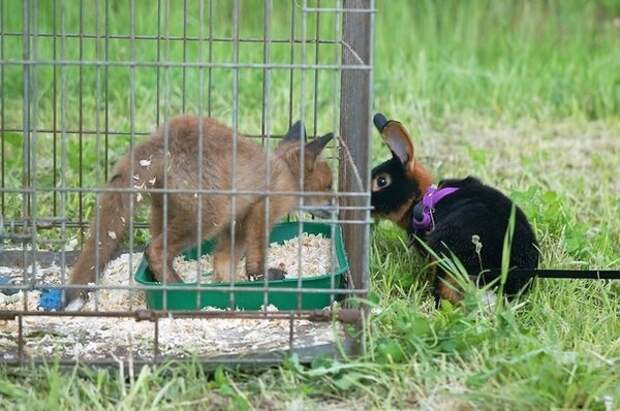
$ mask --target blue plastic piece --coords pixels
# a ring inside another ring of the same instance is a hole
[[[4,285],[12,285],[12,278],[8,276],[4,275],[0,275],[0,293],[7,295],[12,295],[17,293],[19,291],[16,289],[5,289],[1,287]]]
[[[62,307],[62,290],[58,289],[46,289],[48,290],[43,290],[40,297],[38,306],[45,311],[52,311],[50,310],[60,311]]]

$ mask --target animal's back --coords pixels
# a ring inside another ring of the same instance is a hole
[[[235,188],[245,190],[262,188],[265,179],[266,163],[266,155],[261,146],[257,144],[240,134],[236,135],[236,163],[233,167],[233,131],[228,127],[211,118],[202,118],[202,127],[200,127],[200,118],[192,116],[179,116],[171,119],[168,124],[159,128],[155,134],[155,139],[160,146],[163,154],[165,134],[168,134],[168,168],[168,187],[173,188],[197,189],[199,185],[198,174],[202,171],[201,189],[214,189],[229,190],[233,188],[233,176],[236,182]],[[202,139],[202,147],[199,146]]]
[[[456,254],[470,274],[477,274],[482,269],[501,268],[503,245],[512,205],[511,200],[499,191],[472,178],[462,180],[452,181],[445,185],[460,187],[459,191],[447,197],[438,204],[434,216],[438,223],[434,231],[427,235],[426,242],[435,250],[443,250],[447,247]],[[510,257],[510,267],[529,268],[537,268],[539,255],[535,235],[525,215],[520,208],[516,207],[515,214],[515,227]],[[528,279],[520,276],[509,279],[506,292],[515,293],[524,286]],[[479,250],[480,256],[476,252],[475,235],[482,246]]]
[[[211,118],[200,118],[192,116],[179,116],[173,118],[154,132],[152,138],[144,144],[150,145],[149,152],[160,153],[152,160],[152,166],[159,176],[153,187],[184,191],[173,192],[167,196],[169,210],[176,215],[183,216],[187,224],[195,225],[199,210],[199,196],[203,227],[206,233],[217,231],[228,223],[233,215],[233,198],[235,198],[234,216],[242,217],[253,203],[260,198],[253,194],[233,195],[223,193],[203,195],[195,194],[196,190],[231,190],[254,191],[263,190],[265,186],[266,165],[267,157],[261,146],[240,134],[236,135],[236,164],[233,165],[233,131],[228,127]],[[164,161],[165,142],[166,134],[168,141],[167,146],[168,158]],[[153,197],[157,201],[163,201],[163,196],[156,193]]]

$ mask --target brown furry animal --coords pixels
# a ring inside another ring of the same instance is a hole
[[[318,156],[333,136],[332,132],[304,145],[304,159],[301,152],[305,132],[300,122],[295,123],[271,156],[271,180],[267,187],[267,154],[260,145],[241,135],[237,136],[236,170],[232,170],[233,130],[215,120],[190,116],[179,116],[172,119],[153,133],[149,139],[135,147],[133,175],[130,169],[130,154],[125,155],[117,164],[107,187],[114,189],[134,187],[181,189],[189,191],[168,193],[167,222],[167,259],[164,259],[163,208],[163,193],[152,193],[150,230],[152,239],[144,254],[158,281],[166,281],[170,283],[182,281],[172,266],[173,258],[183,250],[197,241],[198,223],[198,196],[190,190],[230,190],[234,188],[241,191],[264,191],[290,192],[301,191],[300,174],[303,163],[304,190],[310,192],[331,192],[332,174],[329,165]],[[247,194],[236,196],[236,210],[232,218],[232,195],[202,195],[202,237],[218,236],[218,246],[214,255],[214,280],[221,281],[228,278],[245,252],[247,276],[264,277],[265,247],[265,231],[287,214],[297,205],[298,197],[282,195],[270,197],[268,220],[265,219],[265,197]],[[105,267],[126,231],[130,215],[130,196],[135,194],[107,191],[101,195],[99,206],[99,221],[98,246],[94,220],[89,235],[71,275],[70,284],[83,285],[95,282],[96,262],[100,271]],[[307,204],[327,203],[331,197],[327,194],[304,198]],[[79,297],[80,289],[68,289],[65,300],[68,304]],[[285,272],[270,268],[267,274],[269,279],[282,279]],[[235,255],[231,256],[230,233],[233,220],[235,224]],[[164,172],[164,135],[168,134],[167,172]],[[202,174],[199,181],[199,139],[202,134]],[[133,204],[138,204],[142,196],[138,195]]]

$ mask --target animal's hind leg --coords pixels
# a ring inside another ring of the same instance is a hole
[[[462,299],[462,294],[459,290],[459,286],[453,276],[441,269],[436,264],[432,266],[433,274],[433,284],[435,300],[435,308],[439,308],[441,300],[444,299],[449,301],[454,304],[460,302]]]
[[[192,242],[193,238],[194,227],[189,224],[176,224],[172,220],[168,226],[166,239],[167,244],[166,251],[167,255],[164,257],[164,234],[163,232],[153,239],[145,251],[145,257],[146,257],[150,268],[158,281],[164,282],[164,266],[166,267],[165,272],[166,282],[172,283],[184,281],[182,279],[174,269],[172,263],[175,257],[186,247]]]
[[[225,228],[221,233],[218,239],[218,246],[214,254],[214,281],[220,281],[231,280],[231,272],[233,281],[238,277],[236,271],[240,260],[246,248],[246,240],[245,235],[240,228],[242,224],[237,226],[235,233],[233,254],[231,256],[231,233],[229,227]]]
[[[151,238],[153,239],[157,237],[162,233],[163,227],[163,208],[162,199],[160,194],[153,194],[152,197],[151,207],[150,224],[150,230]]]
[[[265,223],[264,215],[265,205],[263,201],[260,205],[255,206],[246,218],[253,223],[246,225],[246,240],[248,245],[247,249],[246,264],[246,273],[249,278],[261,279],[265,276],[270,280],[281,280],[286,278],[286,271],[270,266],[265,273],[266,249],[268,245],[266,240],[265,231],[270,229]]]

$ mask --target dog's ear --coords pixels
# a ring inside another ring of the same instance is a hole
[[[401,123],[396,121],[391,120],[384,124],[382,130],[382,137],[384,141],[388,146],[392,152],[394,156],[398,158],[405,168],[409,170],[413,170],[415,165],[415,156],[414,147],[410,137],[407,131]]]
[[[301,120],[296,121],[289,129],[283,139],[281,143],[285,143],[294,142],[292,143],[307,142],[307,135],[305,127]]]

